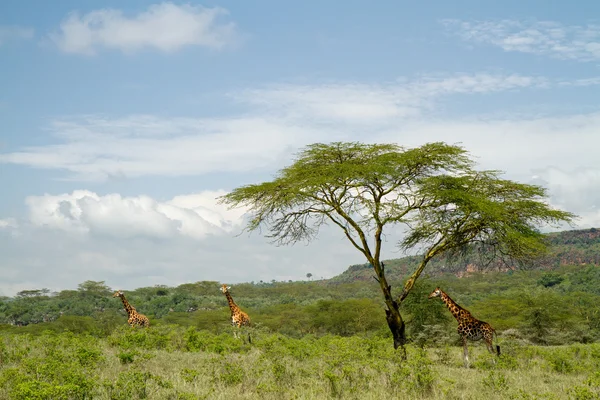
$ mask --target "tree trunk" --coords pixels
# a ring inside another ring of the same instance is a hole
[[[398,303],[392,298],[391,287],[387,282],[385,275],[383,263],[373,260],[372,264],[377,276],[375,276],[382,290],[387,308],[385,311],[386,315],[386,319],[389,328],[393,336],[394,344],[394,349],[401,347],[406,357],[406,352],[404,346],[406,343],[405,323],[401,316]]]
[[[385,310],[386,314],[386,318],[389,328],[392,333],[394,342],[394,349],[398,349],[398,347],[402,347],[404,350],[404,345],[406,344],[405,323],[402,318],[399,311],[397,303],[393,301],[393,306]]]

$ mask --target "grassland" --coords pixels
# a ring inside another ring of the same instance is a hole
[[[4,333],[0,336],[0,398],[7,399],[336,399],[374,399],[395,398],[430,399],[600,399],[600,344],[574,344],[562,346],[533,346],[500,336],[503,354],[496,364],[481,344],[471,345],[472,363],[469,369],[462,365],[462,347],[450,345],[423,348],[408,346],[408,359],[402,360],[400,352],[394,351],[386,334],[344,337],[331,335],[294,338],[265,331],[259,327],[250,329],[252,343],[233,337],[231,330],[216,333],[173,325],[158,325],[146,330],[120,327],[105,338],[69,333],[46,332],[40,335],[19,335]]]

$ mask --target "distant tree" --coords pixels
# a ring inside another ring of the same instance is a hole
[[[313,274],[311,273],[307,273],[306,276],[309,280],[312,278]]]
[[[547,192],[541,187],[500,179],[498,171],[477,171],[473,169],[474,163],[462,147],[438,142],[407,150],[395,144],[370,144],[339,142],[328,144],[313,144],[302,150],[292,165],[282,169],[273,181],[243,186],[235,189],[219,199],[231,207],[246,206],[252,215],[245,229],[253,231],[265,226],[270,230],[267,236],[278,246],[314,239],[322,226],[330,223],[339,228],[350,242],[372,266],[386,305],[386,319],[394,339],[394,349],[406,343],[405,322],[400,311],[401,306],[430,260],[443,254],[456,254],[476,243],[497,250],[496,254],[518,260],[527,260],[543,251],[545,246],[538,228],[540,224],[571,221],[574,214],[552,209],[544,202]],[[404,249],[421,249],[421,261],[407,280],[399,294],[394,295],[387,279],[381,257],[384,229],[394,225],[404,226],[408,232],[399,245]]]
[[[119,303],[114,301],[109,297],[112,293],[111,288],[106,285],[104,281],[96,281],[88,280],[78,285],[78,299],[75,301],[70,303],[68,307],[70,312],[75,315],[85,316],[97,312],[103,312],[108,307],[116,307]]]
[[[43,296],[48,296],[50,292],[50,290],[46,288],[41,289],[25,290],[24,290],[17,293],[16,296],[19,298],[31,298]]]
[[[78,290],[83,293],[91,295],[100,296],[106,296],[111,294],[111,288],[105,285],[105,281],[96,281],[88,280],[78,285]]]

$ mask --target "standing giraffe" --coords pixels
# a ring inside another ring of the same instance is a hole
[[[460,306],[438,287],[427,298],[440,297],[459,324],[457,330],[462,339],[464,351],[464,358],[465,366],[469,366],[467,339],[474,341],[479,340],[483,338],[490,353],[500,355],[500,346],[496,344],[496,353],[493,349],[493,335],[496,333],[489,323],[474,318],[469,311]]]
[[[231,313],[231,320],[232,326],[239,328],[243,326],[250,326],[250,320],[247,314],[240,309],[234,301],[231,296],[229,292],[230,287],[225,284],[223,284],[220,289],[223,293],[226,296]],[[251,337],[248,331],[248,342],[251,343]],[[238,332],[234,332],[234,336],[238,338]]]
[[[229,292],[230,287],[225,284],[223,284],[220,289],[224,293],[227,298],[228,303],[231,313],[232,325],[239,327],[244,326],[250,326],[250,320],[247,314],[240,309],[234,301],[231,296]]]
[[[139,325],[143,327],[149,327],[149,319],[145,315],[138,313],[134,307],[127,301],[123,292],[119,290],[113,294],[113,297],[120,297],[124,306],[125,310],[128,315],[128,324],[132,327]]]

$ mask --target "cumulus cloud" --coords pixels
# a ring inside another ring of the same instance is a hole
[[[244,211],[240,209],[230,210],[218,204],[216,198],[227,192],[221,191],[207,191],[196,194],[178,196],[169,201],[161,202],[147,196],[123,197],[118,194],[110,194],[102,196],[86,190],[80,190],[67,194],[56,195],[30,196],[26,198],[29,214],[29,221],[33,226],[61,230],[67,232],[100,236],[115,237],[123,239],[141,237],[164,239],[183,236],[194,239],[202,239],[210,235],[219,235],[231,233],[233,229],[240,228]]]
[[[125,16],[122,11],[113,9],[102,9],[93,11],[83,15],[73,12],[61,23],[59,31],[50,34],[49,38],[62,52],[89,55],[96,54],[99,48],[123,51],[128,54],[146,48],[152,48],[164,52],[173,52],[187,46],[199,46],[216,49],[221,49],[234,41],[236,36],[235,24],[231,22],[219,22],[219,17],[228,14],[227,10],[217,7],[211,8],[189,5],[178,5],[168,2],[152,5],[146,10],[134,16]]]
[[[209,207],[205,199],[212,199],[215,194],[207,192],[177,197],[163,203],[148,198],[142,207],[139,197],[110,201],[109,197],[87,192],[85,196],[101,203],[92,205],[93,210],[67,211],[66,202],[72,204],[83,197],[83,191],[59,196],[41,196],[27,203],[31,216],[21,224],[19,237],[13,237],[0,229],[0,250],[3,265],[11,267],[1,269],[0,294],[13,295],[20,290],[45,287],[55,290],[73,288],[85,280],[102,280],[114,288],[130,289],[158,284],[175,285],[202,280],[213,280],[234,284],[240,282],[303,279],[309,271],[317,278],[334,276],[350,265],[363,260],[360,256],[345,240],[342,233],[334,229],[323,229],[319,239],[307,247],[302,244],[289,247],[274,247],[264,238],[257,234],[239,236],[240,230],[236,224],[240,222],[239,211],[225,211],[216,206]],[[120,213],[124,207],[138,215],[121,221],[109,216],[105,222],[85,216],[96,212],[108,216]],[[177,208],[181,214],[160,215],[159,206]],[[164,219],[173,221],[184,229],[158,228],[166,225]],[[65,224],[64,220],[73,217],[77,223]],[[207,218],[203,221],[198,220],[203,211]],[[138,204],[124,206],[125,202]],[[185,230],[186,223],[191,230]]]
[[[520,21],[514,20],[478,21],[443,20],[443,24],[449,29],[458,34],[463,40],[474,43],[495,45],[506,51],[528,53],[548,56],[559,59],[580,61],[585,62],[600,60],[600,25],[591,24],[585,25],[566,25],[551,21]]]
[[[0,46],[10,41],[15,40],[29,39],[33,38],[34,34],[34,28],[15,26],[4,26],[0,25]]]

